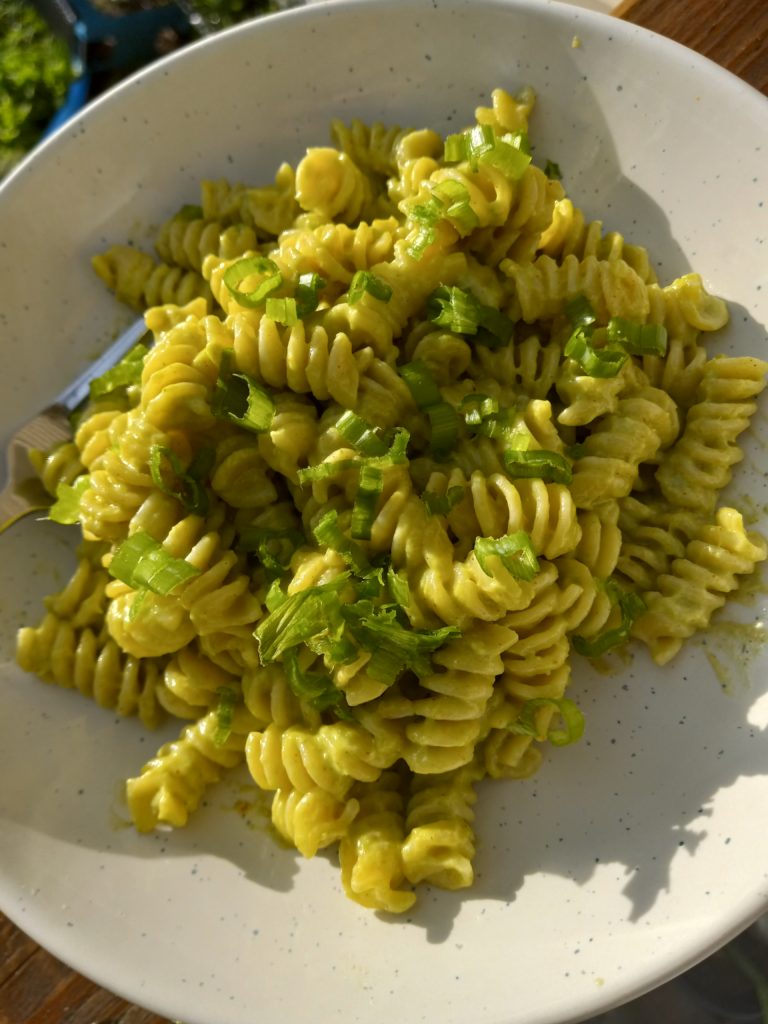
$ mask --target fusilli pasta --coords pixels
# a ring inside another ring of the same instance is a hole
[[[104,379],[80,417],[73,442],[34,456],[43,484],[56,499],[50,517],[79,525],[84,538],[74,576],[46,604],[41,623],[20,630],[16,655],[23,669],[154,727],[169,716],[186,723],[127,783],[128,808],[139,831],[184,826],[211,786],[240,764],[272,799],[272,824],[305,857],[338,843],[343,891],[364,907],[399,914],[412,908],[420,884],[460,890],[474,882],[474,805],[481,780],[523,778],[537,769],[546,748],[577,741],[585,723],[570,694],[572,652],[594,659],[636,638],[664,665],[766,555],[766,545],[722,499],[764,385],[768,364],[756,358],[709,355],[704,337],[727,323],[728,310],[695,273],[660,284],[645,248],[585,217],[552,170],[533,163],[527,133],[535,94],[496,89],[469,129],[443,137],[431,129],[332,121],[330,146],[315,146],[264,186],[206,180],[197,204],[184,206],[158,231],[154,255],[120,243],[93,257],[95,271],[120,299],[145,312],[154,343]]]

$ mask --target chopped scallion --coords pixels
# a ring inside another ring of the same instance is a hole
[[[213,448],[202,448],[185,469],[176,453],[167,446],[153,444],[150,448],[148,463],[152,481],[160,491],[179,500],[186,510],[194,514],[204,515],[210,505],[204,482],[214,462],[215,452]],[[174,484],[166,483],[165,464],[166,462],[175,480]]]
[[[281,272],[275,262],[265,257],[257,256],[239,258],[228,267],[223,276],[223,282],[232,296],[241,305],[248,308],[258,308],[264,304],[268,296],[280,287],[283,281]],[[263,275],[262,279],[256,287],[250,291],[242,291],[239,286],[247,279],[256,274]]]
[[[443,286],[438,287],[427,299],[426,308],[427,318],[436,325],[443,326],[457,334],[475,335],[482,331],[477,340],[490,347],[506,343],[511,339],[514,328],[513,322],[504,314],[492,307],[481,303],[472,293],[455,286]]]
[[[56,499],[48,510],[48,518],[57,523],[65,525],[71,525],[80,522],[80,502],[84,493],[91,485],[90,474],[84,473],[75,478],[71,485],[64,482],[59,483],[56,489]]]
[[[198,574],[199,570],[185,560],[172,555],[160,543],[144,531],[137,531],[117,546],[108,567],[109,574],[137,590],[144,588],[161,595],[170,594],[176,587]]]
[[[519,579],[526,581],[533,579],[539,571],[539,564],[529,536],[525,531],[520,530],[498,538],[486,537],[478,537],[475,542],[474,551],[478,562],[484,573],[489,576],[493,575],[489,565],[489,559],[494,556],[498,558],[509,573]]]
[[[347,410],[340,415],[335,424],[336,429],[346,441],[365,456],[382,456],[386,454],[387,447],[372,425],[351,410]]]
[[[402,608],[407,609],[410,602],[410,587],[406,576],[402,573],[396,570],[390,565],[387,570],[387,574],[386,578],[389,591],[394,601]]]
[[[375,517],[377,505],[383,489],[383,473],[381,468],[364,463],[361,467],[358,487],[352,512],[351,525],[351,536],[355,539],[369,540],[371,536],[371,530]]]
[[[618,606],[621,614],[621,620],[618,626],[605,630],[598,636],[588,639],[576,634],[572,638],[573,648],[581,655],[590,658],[600,657],[612,649],[625,643],[629,638],[631,627],[635,619],[645,611],[645,604],[641,596],[633,591],[626,591],[609,578],[602,584],[613,603]]]
[[[621,349],[615,348],[603,348],[595,349],[591,343],[587,327],[577,327],[571,335],[564,349],[564,355],[578,363],[586,375],[596,378],[605,379],[614,377],[618,374],[628,357],[627,353]]]
[[[591,304],[585,295],[579,294],[567,302],[565,306],[565,313],[573,327],[593,325],[596,321],[597,317]]]
[[[568,460],[562,455],[553,451],[545,450],[519,450],[512,448],[505,450],[503,454],[506,468],[510,478],[535,478],[558,483],[569,484],[572,479],[572,469]]]
[[[429,419],[431,431],[430,444],[431,449],[436,458],[442,459],[455,447],[458,437],[460,419],[454,407],[448,402],[442,401],[429,406],[425,410]]]
[[[461,485],[456,485],[448,488],[445,494],[443,495],[428,490],[423,492],[421,496],[429,515],[447,515],[455,506],[461,502],[465,494],[465,488]]]
[[[312,531],[315,538],[319,544],[332,549],[342,556],[347,563],[359,574],[364,574],[371,570],[370,564],[364,551],[355,541],[345,535],[338,523],[338,516],[335,509],[331,509],[323,515],[314,526]]]
[[[267,297],[265,305],[265,315],[270,319],[286,326],[292,326],[296,324],[299,318],[296,300],[293,298],[283,297],[279,298]]]
[[[277,659],[286,651],[327,630],[332,622],[340,617],[340,602],[338,592],[347,582],[349,574],[343,573],[328,583],[314,586],[287,596],[262,619],[254,632],[259,648],[259,656],[262,664],[267,664]]]
[[[214,415],[222,419],[227,419],[250,431],[262,433],[270,429],[275,413],[275,404],[269,392],[251,377],[246,374],[234,372],[219,377],[216,382],[212,405]]]
[[[320,672],[307,672],[301,668],[297,651],[292,648],[284,652],[283,661],[290,687],[300,700],[304,700],[317,711],[332,711],[338,718],[351,720],[352,716],[344,693],[336,687],[328,674]]]
[[[567,698],[556,699],[552,698],[535,698],[525,701],[518,719],[509,727],[509,731],[517,734],[533,736],[541,741],[545,739],[557,746],[564,746],[579,740],[583,734],[585,725],[583,714],[574,702]],[[541,736],[536,720],[536,711],[546,707],[554,707],[562,724],[560,728],[550,728],[545,736]]]
[[[319,295],[326,285],[326,281],[315,272],[308,272],[300,275],[294,292],[294,296],[298,317],[302,319],[315,311],[319,303]]]
[[[90,383],[90,398],[94,400],[109,394],[140,384],[144,360],[149,350],[142,342],[132,348],[118,363]]]
[[[251,526],[242,529],[237,546],[239,551],[254,552],[269,576],[282,576],[289,570],[291,559],[294,553],[304,542],[304,535],[294,528],[277,529]]]
[[[442,395],[429,368],[423,362],[415,361],[398,367],[398,372],[406,383],[417,406],[421,409],[425,409],[442,401]]]
[[[641,324],[619,317],[614,317],[609,320],[607,327],[607,334],[609,341],[620,345],[629,354],[638,356],[651,355],[662,356],[666,353],[667,345],[667,330],[662,324]]]
[[[347,297],[348,304],[353,305],[360,301],[366,293],[383,302],[388,302],[392,294],[391,286],[371,272],[364,270],[359,270],[352,277]]]
[[[215,710],[216,720],[216,728],[213,739],[216,746],[223,746],[231,736],[233,716],[237,700],[237,693],[232,687],[222,686],[216,690],[218,699]]]

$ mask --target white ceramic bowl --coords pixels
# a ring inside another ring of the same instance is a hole
[[[553,755],[532,781],[490,785],[481,792],[476,887],[460,895],[429,891],[408,920],[383,920],[342,897],[335,865],[323,856],[309,862],[272,843],[257,811],[243,816],[232,809],[253,791],[224,785],[185,831],[150,838],[115,823],[115,792],[161,739],[82,700],[25,676],[13,666],[14,630],[38,618],[41,596],[57,587],[71,563],[69,530],[28,520],[0,539],[3,665],[0,734],[0,906],[13,920],[62,959],[116,992],[186,1024],[299,1022],[490,1024],[572,1022],[634,997],[703,957],[748,924],[768,903],[768,657],[764,647],[731,642],[734,635],[753,638],[767,611],[764,587],[720,616],[743,627],[720,627],[663,670],[638,656],[621,677],[601,677],[578,665],[572,691],[588,716],[586,739]],[[151,227],[194,198],[203,176],[266,182],[283,159],[296,160],[308,144],[324,144],[332,115],[451,130],[464,125],[495,86],[534,85],[540,98],[532,127],[538,152],[560,162],[569,192],[587,212],[651,249],[664,280],[693,268],[731,304],[733,319],[719,349],[765,355],[768,104],[764,98],[704,59],[629,24],[542,0],[340,0],[270,17],[205,41],[143,72],[98,101],[44,145],[0,188],[0,332],[5,362],[0,409],[3,433],[49,399],[128,319],[91,273],[89,257],[109,243],[148,236]],[[731,491],[765,527],[767,426],[763,410]]]

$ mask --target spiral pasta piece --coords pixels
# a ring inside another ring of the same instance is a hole
[[[727,594],[737,588],[737,576],[751,573],[758,562],[765,560],[767,548],[764,539],[745,531],[741,514],[732,508],[722,507],[717,512],[713,523],[702,526],[686,547],[685,556],[672,560],[670,572],[657,577],[656,590],[646,595],[647,610],[632,626],[633,635],[647,644],[656,663],[662,665],[668,662],[679,650],[684,640],[707,626],[713,613],[724,604]]]
[[[295,790],[306,792],[319,788],[340,800],[347,795],[354,781],[373,782],[396,761],[399,753],[399,731],[391,725],[387,735],[374,736],[357,722],[337,722],[332,725],[322,725],[316,730],[297,724],[282,728],[272,722],[264,731],[252,731],[248,736],[245,749],[248,768],[257,785],[264,790]]]
[[[347,896],[365,907],[395,913],[402,913],[413,907],[416,897],[406,881],[403,863],[403,843],[405,832],[403,782],[399,773],[395,771],[383,772],[376,782],[354,787],[359,807],[357,815],[338,846],[342,883]]]
[[[707,512],[713,511],[719,492],[730,482],[733,466],[744,457],[736,441],[747,427],[756,409],[755,399],[764,389],[768,362],[748,357],[717,357],[705,363],[702,379],[697,390],[697,400],[688,411],[683,433],[674,447],[664,458],[656,474],[662,493],[671,504]]]
[[[539,243],[539,251],[546,256],[560,260],[572,255],[582,260],[591,255],[599,260],[610,260],[621,259],[631,267],[646,284],[655,283],[657,279],[646,250],[640,246],[628,244],[619,232],[614,231],[603,234],[602,221],[587,221],[582,211],[575,206],[570,198],[564,197],[555,201],[551,223],[541,235]]]
[[[538,256],[533,262],[518,263],[510,259],[501,261],[500,269],[513,283],[520,317],[527,323],[554,318],[569,300],[582,294],[587,298],[602,323],[615,316],[645,323],[650,309],[647,287],[636,271],[622,259],[600,260],[594,256],[587,256],[582,260],[571,253],[560,264],[547,255]]]
[[[114,245],[92,259],[93,269],[120,301],[138,310],[144,310],[157,305],[169,304],[183,305],[199,297],[204,299],[209,309],[213,307],[213,297],[209,286],[199,272],[163,263],[157,263],[147,254],[126,245]]]
[[[402,848],[402,857],[405,876],[413,884],[424,882],[446,889],[455,890],[470,886],[474,879],[473,859],[475,854],[474,817],[473,807],[476,800],[474,785],[481,773],[473,763],[450,772],[426,776],[414,776],[406,811],[407,835]]]
[[[636,481],[640,464],[655,459],[661,449],[668,447],[677,437],[679,426],[677,409],[672,399],[659,389],[643,387],[619,399],[615,412],[603,417],[584,442],[584,453],[574,466],[572,489],[573,500],[579,508],[592,508],[599,503],[626,496],[632,489]]]
[[[347,835],[359,809],[359,802],[351,797],[345,800],[338,800],[324,790],[315,788],[308,791],[278,790],[274,794],[271,811],[272,822],[279,834],[307,858],[313,857],[318,851],[338,842]]]
[[[296,198],[302,209],[315,214],[321,219],[327,221],[339,220],[350,225],[362,218],[364,210],[372,200],[372,188],[369,180],[348,154],[331,147],[317,147],[309,149],[298,165],[296,173]]]
[[[156,253],[164,263],[200,272],[206,256],[213,255],[228,259],[234,259],[255,248],[257,243],[256,232],[246,224],[225,225],[219,221],[202,218],[189,218],[178,214],[162,226],[155,240]]]
[[[447,522],[457,539],[466,546],[474,543],[475,537],[498,537],[521,530],[528,534],[535,552],[549,558],[555,558],[573,549],[580,538],[580,529],[571,495],[566,485],[534,479],[521,479],[514,482],[502,472],[487,477],[477,470],[468,478],[457,468],[449,474],[433,472],[427,484],[426,492],[444,496],[453,488],[462,488],[463,496],[447,514]]]
[[[242,763],[245,736],[250,717],[241,707],[234,711],[228,734],[222,735],[219,717],[214,710],[191,725],[185,727],[176,741],[163,745],[137,776],[126,782],[126,798],[135,827],[141,832],[151,831],[161,825],[183,828],[189,816],[199,805],[209,787],[220,780],[225,772]]]
[[[330,125],[331,138],[337,148],[347,155],[360,168],[367,172],[386,177],[393,175],[397,169],[397,151],[400,143],[406,133],[398,126],[389,126],[379,122],[365,123],[355,118],[348,125],[337,118],[333,118]]]
[[[103,629],[108,574],[94,561],[95,548],[79,559],[76,570],[64,588],[47,600],[47,612],[39,626],[23,628],[18,632],[16,654],[19,666],[58,686],[75,689],[101,706],[126,716],[137,714],[148,728],[155,728],[163,718],[163,709],[157,697],[163,669],[162,662],[132,657],[119,648]]]
[[[491,697],[495,679],[503,669],[501,653],[508,650],[517,640],[514,630],[491,623],[479,623],[463,633],[461,640],[449,642],[433,656],[434,672],[420,678],[420,687],[426,695],[408,702],[409,715],[405,725],[405,735],[408,743],[403,753],[404,760],[416,775],[443,773],[469,763],[472,759],[476,742],[481,732],[486,707]],[[381,711],[385,716],[394,713],[384,700]]]

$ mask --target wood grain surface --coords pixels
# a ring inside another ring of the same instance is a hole
[[[0,1024],[167,1024],[165,1019],[120,999],[77,974],[42,949],[0,914]],[[624,0],[617,9],[617,16],[665,35],[701,53],[742,78],[768,96],[768,0]]]

